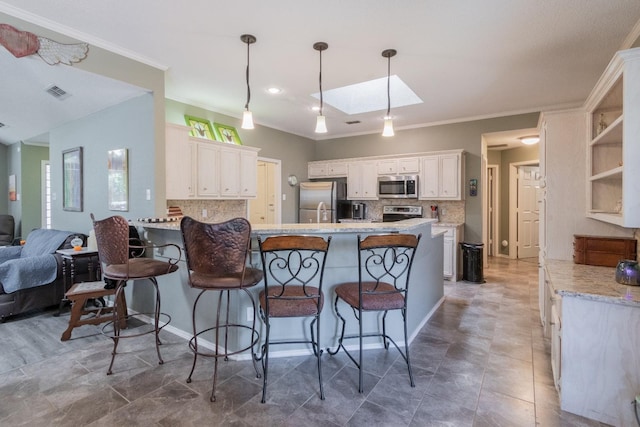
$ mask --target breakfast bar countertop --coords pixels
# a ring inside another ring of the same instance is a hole
[[[418,227],[428,223],[435,225],[437,220],[428,218],[417,218],[394,222],[359,222],[337,223],[298,223],[276,224],[252,224],[252,234],[257,235],[287,234],[291,233],[312,234],[351,233],[377,233],[400,232],[409,232]],[[136,222],[133,224],[139,226],[149,229],[180,230],[180,221],[154,223]]]
[[[570,261],[546,259],[545,264],[554,292],[562,296],[570,296],[597,301],[640,307],[640,286],[631,286],[620,284],[615,281],[615,268],[576,264]]]

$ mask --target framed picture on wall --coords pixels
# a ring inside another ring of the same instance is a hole
[[[16,176],[17,175],[13,174],[9,176],[9,200],[12,201],[17,201],[16,177]]]
[[[114,211],[128,211],[128,153],[126,148],[108,151],[108,209]]]
[[[77,148],[69,149],[62,152],[63,162],[63,210],[68,211],[72,211],[83,212],[83,169],[82,146]]]

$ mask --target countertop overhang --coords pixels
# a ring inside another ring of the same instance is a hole
[[[396,232],[400,233],[413,231],[417,228],[426,224],[433,225],[437,223],[437,219],[423,218],[415,218],[395,222],[337,223],[304,223],[300,224],[296,223],[282,224],[252,224],[252,234],[257,235],[288,234],[294,233],[303,234],[358,233],[389,233]],[[134,225],[149,229],[172,230],[180,231],[180,221],[159,223],[133,222]]]

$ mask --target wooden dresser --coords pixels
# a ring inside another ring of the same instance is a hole
[[[637,254],[636,250],[637,242],[634,238],[623,238],[599,236],[579,235],[574,235],[574,253],[573,255],[574,263],[598,266],[602,266],[615,267],[620,260],[625,259],[636,260]]]

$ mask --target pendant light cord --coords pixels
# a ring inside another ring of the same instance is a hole
[[[320,108],[319,112],[321,117],[323,114],[323,101],[322,80],[322,50],[319,50],[319,60],[320,58],[319,67],[320,67],[319,74],[319,81],[320,101]]]
[[[388,61],[388,68],[387,87],[387,96],[388,106],[386,116],[389,117],[390,113],[390,62],[391,56],[389,56],[387,57]]]
[[[248,40],[247,45],[247,58],[246,75],[247,95],[247,100],[245,106],[245,110],[248,110],[251,94],[250,90],[249,77],[249,66],[250,56],[249,51],[250,47],[250,43]]]

